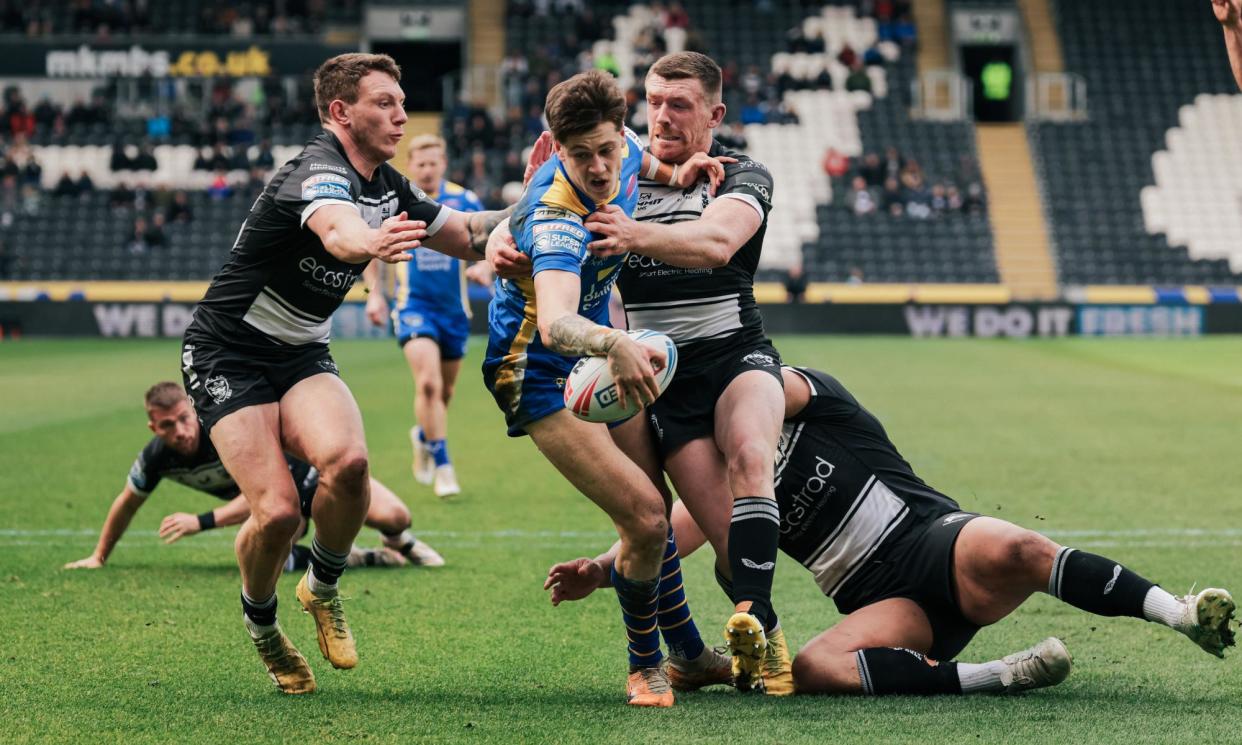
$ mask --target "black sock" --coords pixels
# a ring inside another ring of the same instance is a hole
[[[751,601],[752,605],[749,612],[756,616],[769,630],[772,626],[771,590],[778,547],[780,523],[778,506],[774,500],[757,497],[745,497],[735,499],[729,533],[729,558],[734,590],[733,599],[735,603]]]
[[[315,579],[324,584],[329,585],[335,585],[346,567],[349,552],[338,553],[321,544],[316,535],[312,541],[310,563]]]
[[[734,603],[733,594],[734,590],[732,581],[721,572],[718,567],[714,571],[715,580],[730,601]],[[765,632],[770,631],[778,625],[779,621],[778,617],[774,609],[769,608],[767,620],[764,626]]]
[[[1144,619],[1144,600],[1154,584],[1108,558],[1063,546],[1055,555],[1047,593],[1073,606],[1100,616],[1128,616]]]
[[[920,653],[902,648],[870,648],[856,652],[856,660],[864,694],[876,696],[887,695],[937,695],[962,693],[956,663],[931,661]]]
[[[401,540],[407,536],[407,530],[403,530],[392,533],[381,532],[385,540],[385,544],[390,548],[394,548],[400,553],[408,558],[417,541],[412,535],[409,535],[407,540]]]
[[[243,591],[240,596],[244,615],[254,624],[260,626],[269,626],[276,623],[277,611],[277,598],[274,592],[269,598],[261,600],[250,600]]]

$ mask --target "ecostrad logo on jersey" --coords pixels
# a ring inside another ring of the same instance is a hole
[[[824,495],[832,496],[838,490],[827,482],[835,471],[835,465],[816,454],[813,475],[808,479],[799,492],[794,495],[788,504],[784,506],[782,517],[781,534],[788,534],[802,525],[805,520],[817,514],[822,504],[817,504]]]
[[[332,270],[316,261],[313,257],[304,257],[299,264],[299,268],[317,282],[325,287],[347,291],[357,279],[357,275],[349,271]]]

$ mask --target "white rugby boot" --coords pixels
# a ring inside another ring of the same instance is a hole
[[[1216,588],[1207,588],[1197,594],[1190,594],[1180,598],[1184,606],[1183,617],[1172,627],[1184,634],[1205,651],[1219,658],[1223,658],[1226,647],[1235,646],[1235,632],[1230,626],[1235,614],[1236,604],[1228,591]]]
[[[1001,674],[1001,682],[1006,693],[1012,693],[1059,684],[1068,677],[1072,666],[1072,656],[1062,641],[1054,637],[1050,637],[1027,649],[1001,658],[1006,668]]]
[[[441,498],[445,498],[459,494],[461,490],[453,467],[449,462],[445,464],[435,467],[433,475],[433,489],[436,496]]]

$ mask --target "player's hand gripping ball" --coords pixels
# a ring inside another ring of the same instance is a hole
[[[577,417],[589,422],[608,423],[620,421],[636,414],[641,408],[641,402],[629,399],[625,408],[620,405],[617,386],[609,368],[607,356],[581,357],[566,380],[564,391],[564,402],[567,409]],[[665,391],[675,376],[678,356],[676,344],[667,336],[652,330],[632,330],[627,332],[631,338],[640,344],[665,353],[668,364],[655,375],[661,394]]]

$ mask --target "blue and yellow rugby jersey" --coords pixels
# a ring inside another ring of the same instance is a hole
[[[538,331],[533,275],[549,269],[576,272],[582,277],[578,313],[597,323],[608,326],[608,297],[626,256],[594,257],[586,247],[595,238],[584,228],[584,219],[600,206],[572,184],[559,158],[555,155],[536,172],[509,222],[518,250],[532,258],[532,277],[515,280],[497,279],[489,309],[489,343],[483,368],[487,384],[506,415],[511,436],[523,434],[522,426],[563,408],[559,390],[576,359],[564,357],[546,348]],[[612,195],[604,204],[614,204],[632,216],[637,202],[643,147],[635,134],[626,128],[619,177]]]
[[[394,300],[394,316],[402,311],[416,309],[427,312],[460,313],[470,316],[463,261],[432,250],[421,249],[413,252],[413,260],[397,265],[397,279]],[[459,212],[480,212],[485,208],[475,193],[457,184],[442,179],[438,189],[438,196],[431,197]]]

